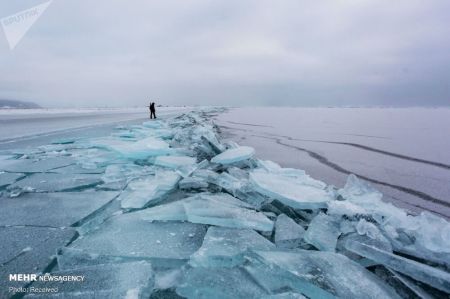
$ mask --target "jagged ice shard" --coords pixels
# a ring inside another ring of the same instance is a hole
[[[223,164],[225,165],[243,161],[248,159],[252,157],[254,154],[254,149],[250,147],[246,146],[240,146],[236,148],[229,149],[212,158],[210,162],[216,163]]]
[[[135,209],[142,208],[151,202],[158,201],[166,194],[174,189],[180,178],[180,177],[177,173],[170,171],[158,171],[154,177],[132,181],[128,186],[122,198],[121,205],[123,209]]]
[[[238,229],[218,227],[210,227],[206,235],[201,248],[191,256],[190,264],[196,267],[231,267],[242,263],[244,260],[241,254],[242,253],[249,249],[260,250],[273,250],[275,245],[251,229]]]
[[[29,298],[150,298],[365,298],[408,298],[415,295],[424,298],[446,298],[450,293],[450,225],[448,221],[426,212],[413,216],[383,200],[381,193],[354,175],[350,175],[345,186],[339,189],[312,178],[302,170],[282,167],[270,161],[256,159],[254,149],[223,141],[211,119],[214,114],[223,110],[219,108],[203,108],[165,119],[160,118],[137,125],[122,125],[112,130],[110,137],[66,137],[40,147],[0,153],[0,273],[3,278],[12,273],[48,272],[52,275],[85,274],[87,282],[81,285],[59,284],[59,294],[26,293]],[[0,297],[8,297],[6,285],[0,279]],[[58,285],[35,283],[34,287]],[[16,282],[14,286],[23,287],[26,283]]]
[[[285,174],[268,172],[264,170],[257,169],[250,172],[250,181],[254,186],[256,191],[271,198],[276,199],[288,206],[297,209],[314,209],[325,208],[328,202],[334,199],[332,194],[323,187],[322,184],[317,184],[317,181],[313,180],[307,175],[297,176],[290,176]]]
[[[148,221],[163,220],[184,221],[234,228],[246,228],[261,231],[272,231],[273,227],[273,222],[262,213],[250,209],[249,205],[227,194],[219,194],[213,195],[205,194],[201,194],[196,196],[171,203],[144,210],[138,213],[143,219]]]

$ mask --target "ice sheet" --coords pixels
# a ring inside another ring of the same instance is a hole
[[[198,250],[201,245],[207,229],[202,225],[198,224],[175,222],[152,222],[144,221],[135,213],[131,213],[113,217],[108,220],[96,230],[75,241],[70,247],[75,249],[79,249],[92,254],[129,258],[144,258],[152,261],[157,265],[165,265],[169,266],[178,265],[188,260],[191,254]]]
[[[10,192],[11,196],[16,196],[19,194],[26,192],[59,192],[78,191],[91,188],[103,183],[103,182],[99,175],[95,174],[67,174],[63,175],[54,173],[35,173],[7,187]]]

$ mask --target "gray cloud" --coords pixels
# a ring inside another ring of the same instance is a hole
[[[145,104],[150,97],[165,104],[290,105],[388,105],[397,106],[420,105],[450,105],[450,20],[447,16],[450,6],[448,0],[401,0],[397,1],[381,0],[346,1],[342,0],[301,1],[228,0],[210,1],[189,0],[168,1],[55,0],[45,13],[31,29],[13,52],[9,50],[6,40],[0,35],[0,98],[34,100],[45,106],[131,106]],[[0,18],[43,2],[29,0],[18,3],[10,1],[0,3]]]

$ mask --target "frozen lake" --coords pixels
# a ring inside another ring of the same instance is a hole
[[[216,117],[216,123],[221,126],[224,136],[240,144],[254,147],[259,158],[272,160],[284,166],[304,169],[310,175],[327,183],[342,187],[349,173],[353,173],[369,181],[384,193],[386,199],[415,213],[424,209],[450,218],[450,109],[409,108],[405,109],[391,108],[254,108],[232,108],[227,112]]]
[[[14,140],[25,137],[34,137],[38,135],[91,126],[95,126],[132,120],[149,118],[149,115],[146,107],[140,108],[80,109],[0,109],[0,124],[2,128],[0,132],[0,142],[4,142],[8,140]],[[187,108],[169,107],[158,107],[158,115],[165,116],[185,110]]]

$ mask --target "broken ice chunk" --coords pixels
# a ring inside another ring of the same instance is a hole
[[[261,231],[272,231],[273,227],[273,222],[271,221],[262,213],[252,210],[224,204],[217,201],[205,200],[197,200],[185,205],[186,212],[188,217],[188,221],[195,223],[204,223],[226,227],[243,228],[249,228]]]
[[[318,249],[322,251],[330,251],[334,252],[336,247],[338,237],[341,233],[339,223],[333,218],[325,214],[321,213],[315,217],[309,225],[307,230],[304,236],[304,240],[308,243],[314,246]]]
[[[10,173],[0,172],[0,189],[9,185],[15,182],[19,179],[25,176],[23,175],[25,174],[15,173]]]
[[[273,222],[264,215],[263,213],[248,209],[249,205],[227,194],[217,194],[213,195],[203,194],[199,195],[175,202],[144,210],[137,213],[145,220],[151,221],[158,220],[186,220],[193,223],[200,223],[235,228],[248,228],[263,231],[272,231],[273,227]]]
[[[208,184],[204,179],[196,177],[186,177],[179,182],[179,188],[185,190],[194,189],[198,189],[207,188],[208,186]]]
[[[277,218],[275,225],[275,243],[278,247],[283,248],[294,248],[298,246],[300,242],[304,235],[305,231],[303,227],[299,225],[293,220],[284,214],[280,214]]]
[[[175,188],[180,178],[178,174],[172,171],[158,171],[155,176],[145,179],[138,179],[129,183],[127,189],[122,197],[121,207],[125,209],[135,209],[142,208],[151,203],[156,203],[161,200],[164,196]]]
[[[109,264],[90,266],[81,268],[58,271],[46,275],[49,276],[70,276],[83,277],[83,281],[68,281],[63,283],[51,280],[45,281],[36,281],[32,286],[38,289],[49,288],[55,288],[59,291],[55,294],[55,298],[71,298],[80,296],[80,298],[149,298],[152,292],[154,284],[154,274],[151,264],[145,261],[115,264]],[[52,294],[47,293],[41,298],[52,298]],[[34,295],[29,298],[36,298]],[[133,293],[133,297],[129,296]]]
[[[342,190],[341,188],[338,192],[342,197],[348,200],[359,202],[360,201],[371,202],[381,200],[383,195],[377,190],[373,188],[370,184],[364,181],[357,178],[354,174],[349,174],[346,184]]]
[[[347,216],[362,215],[367,214],[367,211],[363,208],[347,200],[342,201],[338,200],[334,200],[327,203],[328,207],[327,213],[330,215],[349,215]]]
[[[245,270],[238,267],[230,268],[215,268],[212,272],[210,268],[195,267],[190,269],[186,272],[184,280],[181,285],[177,287],[176,291],[178,295],[188,299],[201,298],[229,299],[236,298],[260,298],[268,293],[252,279]]]
[[[387,251],[392,252],[392,247],[390,243],[387,239],[373,223],[368,222],[364,219],[362,219],[357,223],[356,228],[357,232],[359,235],[366,236],[370,238],[369,242],[364,242],[364,243],[369,245],[373,244],[376,244],[376,247]]]
[[[425,299],[434,299],[435,297],[429,294],[423,289],[415,282],[413,280],[406,276],[396,272],[390,269],[387,269],[388,273],[392,275],[391,278],[399,282],[411,292],[414,294],[404,294],[403,298],[404,297],[413,297],[415,294],[418,298]],[[377,275],[380,272],[378,271]]]
[[[174,222],[156,222],[152,223],[141,220],[138,213],[129,213],[110,218],[96,230],[88,234],[72,243],[70,248],[79,249],[91,254],[96,254],[100,256],[109,256],[127,258],[145,258],[153,261],[154,265],[171,267],[183,264],[191,255],[200,248],[206,231],[206,227],[198,224]]]
[[[311,209],[326,208],[328,202],[334,199],[334,196],[322,187],[321,189],[317,183],[306,175],[299,177],[294,177],[273,173],[268,173],[262,170],[255,170],[250,173],[250,180],[256,191],[273,199],[277,199],[284,204],[296,209]]]
[[[201,248],[191,256],[190,264],[196,267],[233,267],[243,262],[244,260],[240,254],[248,249],[263,250],[271,250],[276,247],[269,241],[251,229],[238,229],[218,227],[210,227],[206,235]]]
[[[146,221],[187,221],[188,219],[186,212],[185,207],[182,201],[176,201],[166,204],[164,204],[142,210],[134,213],[134,214],[138,216],[142,219]]]
[[[381,230],[390,241],[396,250],[407,254],[450,266],[450,223],[444,219],[423,211],[419,216],[413,216],[409,215],[403,210],[381,200],[382,194],[376,190],[367,183],[358,179],[355,175],[350,175],[344,188],[337,192],[345,199],[337,210],[336,203],[332,203],[332,208],[330,213],[335,213],[332,211],[340,210],[339,214],[351,215],[358,214],[367,214],[378,223]],[[436,227],[441,228],[436,231]]]
[[[211,159],[211,162],[226,165],[246,160],[250,158],[254,155],[254,149],[250,147],[246,146],[239,146],[241,147],[234,148],[227,150],[216,156]]]
[[[245,268],[259,284],[271,291],[286,289],[297,291],[310,298],[318,299],[327,298],[400,298],[391,288],[383,283],[379,278],[356,263],[344,256],[336,253],[315,251],[299,250],[295,252],[271,251],[255,251],[255,256],[249,255],[249,262]]]
[[[103,181],[106,183],[111,183],[125,181],[132,181],[133,179],[145,176],[154,175],[155,173],[155,166],[141,166],[134,164],[112,164],[107,166],[102,177]]]
[[[196,158],[185,156],[157,156],[154,162],[155,166],[156,165],[168,168],[175,169],[182,167],[190,166],[195,164],[196,162]]]
[[[224,172],[217,176],[218,177],[214,180],[214,184],[216,184],[235,196],[237,195],[235,194],[245,186],[245,182],[236,178],[225,172]]]
[[[209,163],[209,161],[205,159],[200,162],[196,164],[184,165],[177,168],[176,171],[179,174],[184,178],[190,177],[192,173],[197,170],[206,167]]]
[[[121,154],[124,158],[133,159],[146,159],[153,156],[165,155],[171,153],[172,149],[169,148],[169,144],[162,140],[154,137],[148,137],[135,142],[117,141],[117,140],[109,142],[104,141],[103,145]]]
[[[269,295],[261,297],[263,299],[308,299],[302,295],[298,293],[290,292],[283,292],[285,293],[281,293],[273,295]]]
[[[95,174],[67,174],[63,175],[55,173],[35,173],[9,186],[7,190],[13,190],[12,192],[18,191],[19,192],[27,192],[31,191],[38,192],[50,192],[73,191],[78,191],[96,186],[103,182],[99,176]]]
[[[379,249],[369,245],[360,243],[353,241],[348,241],[345,245],[347,249],[362,256],[384,265],[387,267],[409,276],[417,280],[425,283],[445,292],[450,293],[450,274],[442,270],[435,268],[429,266]]]

